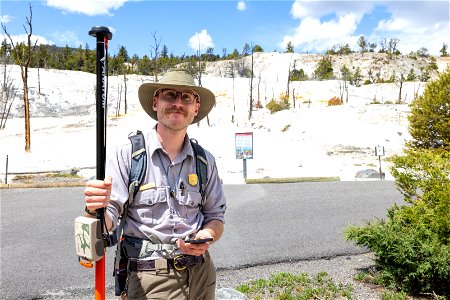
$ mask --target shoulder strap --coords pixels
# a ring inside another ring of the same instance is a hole
[[[130,134],[129,138],[131,142],[131,164],[129,176],[129,188],[128,186],[129,195],[127,200],[124,204],[122,213],[119,219],[119,223],[115,233],[118,239],[115,261],[115,269],[114,276],[117,276],[116,273],[119,269],[122,252],[122,231],[127,214],[129,205],[134,201],[134,198],[138,191],[144,179],[147,167],[147,156],[145,144],[145,139],[142,132],[138,130],[135,134]]]
[[[129,179],[129,190],[130,194],[133,194],[133,198],[137,194],[138,190],[144,179],[147,167],[147,155],[145,145],[145,140],[142,132],[138,130],[135,135],[130,135],[129,138],[132,144],[131,165]]]
[[[208,161],[207,161],[205,152],[203,148],[203,147],[198,144],[197,140],[193,139],[190,139],[191,144],[194,152],[194,155],[196,159],[196,169],[197,175],[199,178],[199,191],[201,195],[202,199],[201,200],[201,209],[203,209],[203,204],[204,206],[206,188],[207,178],[207,169]]]
[[[129,183],[128,188],[129,194],[128,199],[125,203],[123,207],[123,211],[120,217],[119,228],[122,229],[122,222],[127,213],[129,205],[133,202],[136,195],[144,179],[147,167],[147,156],[145,144],[145,139],[142,132],[138,130],[135,134],[129,136],[131,143],[132,148],[131,153],[131,164],[129,176]]]

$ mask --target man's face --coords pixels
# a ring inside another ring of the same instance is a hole
[[[197,114],[200,106],[198,95],[193,90],[185,89],[160,89],[153,98],[153,110],[157,112],[158,121],[168,128],[174,130],[181,130],[187,128]]]

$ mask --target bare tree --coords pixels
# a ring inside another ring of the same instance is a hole
[[[122,91],[123,87],[122,82],[119,77],[119,75],[117,76],[118,86],[117,90],[118,94],[116,101],[116,112],[115,116],[118,117],[120,116],[121,103],[122,97]]]
[[[293,70],[297,69],[296,68],[296,63],[295,59],[292,67],[292,56],[293,52],[289,52],[291,53],[290,55],[288,71],[287,81],[286,96],[288,100],[289,98],[290,93],[291,77],[291,65]],[[294,103],[294,107],[295,109],[295,105]]]
[[[29,153],[31,149],[30,122],[29,102],[28,87],[28,71],[29,65],[31,61],[31,57],[32,49],[36,46],[37,42],[32,46],[31,42],[32,30],[32,7],[29,3],[30,17],[26,19],[27,28],[24,24],[24,29],[27,34],[27,44],[24,53],[20,53],[18,48],[19,44],[15,45],[10,35],[7,31],[5,26],[2,22],[1,25],[3,30],[8,37],[11,43],[12,49],[12,53],[16,61],[20,65],[21,71],[21,75],[23,83],[24,114],[25,122],[25,151]]]
[[[235,61],[233,60],[230,62],[228,67],[229,73],[232,79],[232,92],[233,108],[233,112],[231,120],[232,123],[234,123],[235,117],[236,108],[235,99],[235,95],[234,91],[235,85]]]
[[[403,73],[400,73],[400,74],[396,80],[396,84],[399,88],[399,94],[397,102],[397,104],[401,104],[402,102],[402,90],[404,81],[404,77]]]
[[[394,54],[397,52],[397,45],[399,41],[399,39],[395,38],[393,38],[389,40],[388,47],[388,55],[389,59],[392,59]]]
[[[292,92],[293,106],[294,110],[296,108],[296,104],[295,93],[295,88],[293,88]]]
[[[159,48],[161,43],[161,37],[157,38],[156,33],[156,31],[154,31],[153,33],[152,31],[153,42],[154,40],[154,45],[150,47],[152,48],[150,52],[151,52],[151,58],[153,66],[154,81],[157,82],[158,80],[158,58],[160,54],[159,52]]]
[[[258,81],[257,79],[257,104],[260,105],[261,105],[260,94],[260,87],[262,78],[261,77],[261,73],[260,71],[257,77]]]
[[[250,88],[249,115],[248,119],[250,120],[252,116],[253,106],[253,87],[254,69],[254,48],[252,44],[251,51],[251,66],[250,83],[249,88]]]
[[[127,95],[128,90],[127,83],[128,79],[127,76],[126,76],[130,69],[129,67],[126,67],[126,70],[123,75],[124,87],[124,112],[126,115],[128,110]]]
[[[3,63],[3,80],[1,84],[0,99],[1,110],[0,125],[0,130],[4,129],[11,110],[12,105],[15,99],[16,92],[13,86],[13,81],[9,75],[7,71],[6,58]]]
[[[291,53],[289,63],[288,71],[287,82],[286,93],[287,97],[289,97],[290,89],[290,82],[291,82],[290,80],[292,60],[292,52],[289,53]],[[294,63],[295,65],[295,62]]]
[[[201,80],[203,72],[206,66],[206,64],[204,68],[202,68],[202,60],[200,46],[200,40],[198,36],[198,48],[197,52],[198,68],[197,67],[198,75],[198,82],[199,86],[202,86]],[[208,123],[209,125],[209,121],[208,119]]]
[[[344,103],[344,92],[345,94],[345,99],[346,97],[345,103],[348,103],[348,89],[349,77],[351,76],[350,71],[347,67],[346,65],[343,65],[340,70],[340,76],[338,76],[339,80],[338,82],[339,82],[340,95],[341,103]]]

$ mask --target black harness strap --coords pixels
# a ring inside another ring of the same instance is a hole
[[[193,139],[190,139],[191,145],[193,149],[196,161],[196,171],[197,175],[199,178],[199,191],[202,196],[200,209],[203,211],[203,207],[204,205],[206,188],[207,180],[207,169],[208,161],[207,161],[205,152],[203,148],[203,147],[198,144],[197,140]]]
[[[126,279],[128,271],[127,269],[128,259],[123,254],[121,237],[122,238],[124,224],[128,211],[128,207],[133,201],[145,177],[147,166],[147,155],[145,145],[145,139],[141,131],[137,131],[136,134],[129,136],[132,147],[131,162],[129,178],[129,196],[123,207],[123,211],[120,217],[118,226],[116,230],[118,241],[116,252],[114,271],[113,275],[115,276],[115,295],[120,296],[126,289]]]

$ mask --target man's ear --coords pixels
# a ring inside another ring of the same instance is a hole
[[[195,114],[195,117],[197,115],[200,107],[200,103],[198,102],[196,102],[194,110]]]
[[[157,111],[158,101],[158,97],[154,96],[153,99],[153,103],[152,107],[155,112]]]

